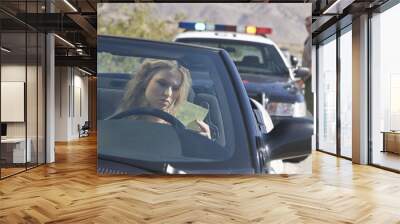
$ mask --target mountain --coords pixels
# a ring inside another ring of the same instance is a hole
[[[148,4],[152,9],[152,15],[162,20],[171,21],[177,13],[182,14],[186,17],[185,21],[203,21],[218,24],[241,25],[253,25],[272,28],[273,32],[269,37],[275,42],[282,47],[287,47],[299,55],[302,52],[303,44],[307,36],[307,32],[304,26],[304,21],[307,16],[311,15],[311,3],[129,3],[125,4],[115,3],[99,4],[98,10],[100,15],[109,18],[123,18],[123,12],[131,10],[135,7],[141,7],[142,4]]]

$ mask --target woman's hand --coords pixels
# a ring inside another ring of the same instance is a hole
[[[211,135],[209,127],[209,125],[205,123],[206,122],[200,120],[196,120],[196,122],[200,128],[201,129],[199,134],[200,134],[210,139],[211,139]]]

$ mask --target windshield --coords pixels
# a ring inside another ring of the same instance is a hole
[[[267,44],[261,44],[243,41],[228,40],[220,39],[197,39],[185,38],[183,39],[179,39],[176,41],[207,46],[225,49],[229,54],[232,58],[238,69],[241,74],[245,74],[246,73],[263,75],[285,77],[289,77],[289,71],[282,58],[275,47],[275,46]]]
[[[175,44],[160,44],[159,42],[135,41],[127,39],[111,39],[112,41],[103,41],[100,37],[98,55],[98,114],[99,136],[98,147],[99,159],[120,163],[110,167],[131,174],[144,173],[130,168],[121,168],[123,164],[128,164],[134,167],[146,170],[165,170],[167,166],[188,173],[237,173],[243,170],[251,168],[249,154],[245,130],[237,100],[228,73],[222,60],[215,50],[191,47],[186,47]],[[107,164],[102,162],[98,164],[102,170],[107,173]]]

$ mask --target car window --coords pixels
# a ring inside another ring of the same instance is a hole
[[[146,42],[140,47],[135,46],[134,42],[125,40],[120,43],[118,38],[111,42],[117,46],[108,47],[109,42],[102,43],[100,37],[98,55],[98,82],[99,154],[105,158],[111,158],[114,162],[131,161],[140,161],[150,163],[165,163],[201,173],[214,172],[219,169],[231,172],[235,169],[249,169],[251,159],[243,160],[248,155],[246,135],[238,103],[234,97],[234,90],[229,78],[228,72],[218,54],[192,47],[175,47],[173,52],[162,44]]]
[[[240,73],[251,73],[263,75],[284,76],[289,76],[289,71],[282,58],[276,49],[273,45],[265,44],[259,44],[243,41],[226,40],[214,39],[195,39],[186,38],[182,39],[179,39],[176,41],[194,44],[203,45],[225,49],[229,54],[232,58],[236,65]]]

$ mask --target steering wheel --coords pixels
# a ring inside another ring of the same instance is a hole
[[[135,108],[120,112],[111,116],[111,117],[107,118],[107,120],[116,119],[122,119],[122,118],[134,115],[148,115],[156,117],[161,119],[170,123],[173,127],[181,129],[185,129],[185,128],[184,124],[175,117],[172,115],[162,110],[154,108],[144,107],[138,107],[140,108]]]

